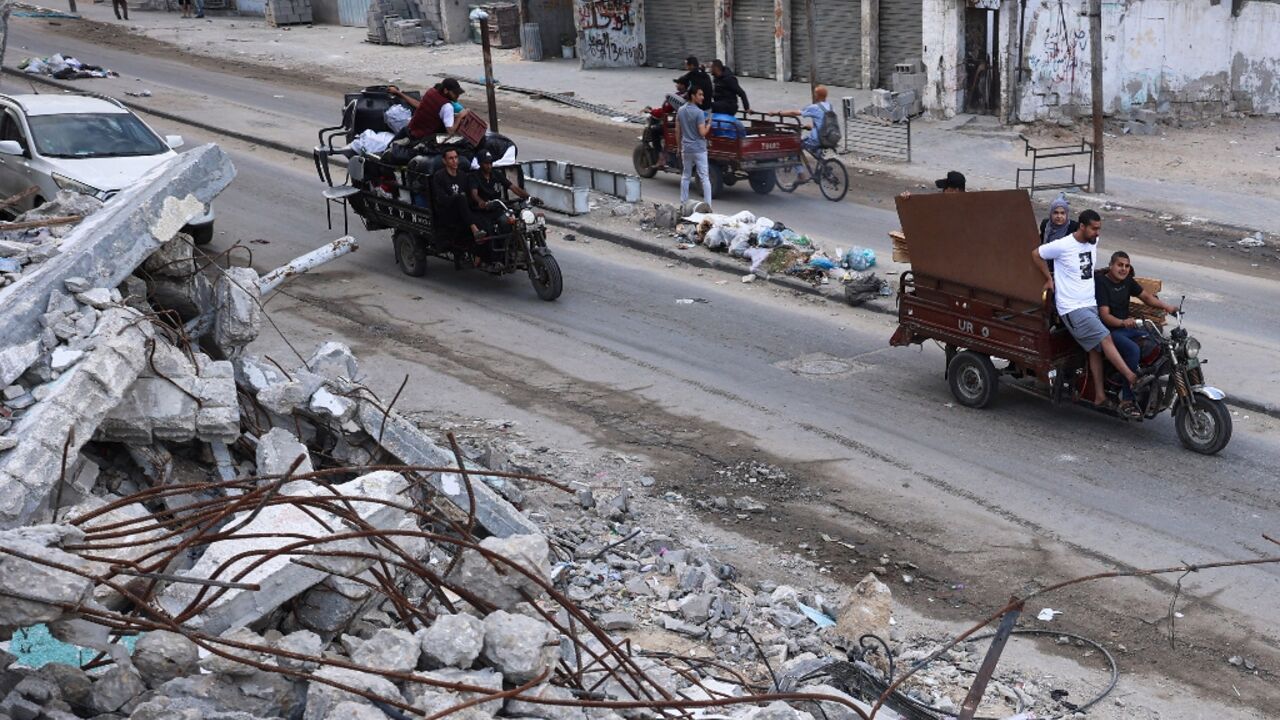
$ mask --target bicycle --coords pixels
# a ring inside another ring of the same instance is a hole
[[[828,148],[818,148],[816,155],[807,149],[802,149],[800,157],[802,163],[777,169],[777,188],[788,193],[794,192],[799,186],[808,182],[816,181],[823,196],[833,202],[838,202],[846,195],[848,188],[848,172],[842,162],[834,157],[826,157]],[[809,176],[803,178],[799,176],[798,169],[802,164]]]

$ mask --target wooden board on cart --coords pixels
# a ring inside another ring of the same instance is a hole
[[[1166,314],[1162,309],[1147,305],[1137,298],[1130,298],[1130,316],[1136,319],[1149,319],[1162,327],[1166,321]],[[1158,279],[1141,277],[1135,277],[1134,280],[1147,291],[1158,293],[1162,291],[1162,281]]]
[[[1036,217],[1025,189],[982,192],[919,194],[895,198],[904,237],[910,237],[910,259],[914,273],[964,285],[1037,306],[1041,305],[1044,279],[1032,262],[1031,253],[1039,244]]]

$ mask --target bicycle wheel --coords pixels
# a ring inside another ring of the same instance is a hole
[[[823,161],[819,168],[818,183],[823,196],[830,201],[838,202],[846,195],[848,188],[848,173],[844,165],[838,160],[831,158]]]
[[[801,183],[799,171],[803,166],[799,164],[776,168],[776,186],[782,191],[788,193],[794,192]]]

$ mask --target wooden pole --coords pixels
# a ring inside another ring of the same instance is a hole
[[[814,0],[805,0],[807,17],[807,26],[809,61],[809,78],[811,89],[811,94],[818,84],[816,74],[816,41]]]
[[[480,25],[485,78],[486,97],[488,106],[489,126],[494,133],[498,132],[498,117],[496,103],[496,95],[493,74],[488,18],[486,14],[480,17]]]
[[[1098,194],[1105,194],[1104,134],[1103,129],[1103,63],[1101,17],[1102,8],[1100,0],[1091,0],[1089,8],[1091,57],[1091,83],[1094,160],[1091,191]]]

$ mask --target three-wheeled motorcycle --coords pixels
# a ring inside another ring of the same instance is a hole
[[[1034,215],[1026,191],[1004,191],[910,196],[896,200],[913,268],[901,276],[898,298],[899,324],[889,343],[897,347],[933,340],[945,347],[945,377],[955,398],[962,406],[984,408],[995,400],[1002,376],[1007,386],[1025,390],[1056,403],[1080,404],[1115,416],[1117,411],[1085,402],[1100,381],[1105,395],[1114,400],[1120,392],[1121,380],[1113,369],[1100,378],[1090,375],[1086,355],[1057,316],[1052,295],[1042,289],[1042,279],[1030,263],[1031,250],[1038,244]],[[1154,379],[1134,392],[1140,422],[1171,411],[1178,438],[1187,449],[1210,456],[1224,449],[1232,435],[1232,419],[1221,390],[1206,384],[1200,343],[1179,323],[1166,332],[1156,321],[1144,318],[1141,323],[1148,335],[1142,346],[1138,372]]]
[[[504,136],[488,132],[483,120],[471,113],[464,115],[456,136],[437,143],[434,139],[415,145],[399,139],[380,153],[355,153],[350,148],[352,141],[367,130],[390,132],[384,118],[385,110],[397,102],[385,87],[377,86],[346,95],[341,125],[320,130],[312,156],[320,179],[328,186],[324,193],[329,210],[337,203],[345,214],[349,209],[361,218],[367,231],[391,229],[396,262],[404,274],[421,277],[427,273],[427,257],[440,257],[459,269],[475,269],[494,275],[526,272],[539,298],[552,302],[562,294],[563,284],[560,267],[548,247],[545,215],[528,200],[507,196],[495,203],[499,209],[487,237],[478,243],[468,232],[438,227],[430,176],[442,166],[441,152],[448,147],[458,149],[462,168],[470,167],[474,155],[486,150],[496,159],[493,172],[505,172],[513,183],[523,188],[523,176],[516,161],[516,145]],[[347,157],[346,181],[335,185],[332,168],[336,157]]]

